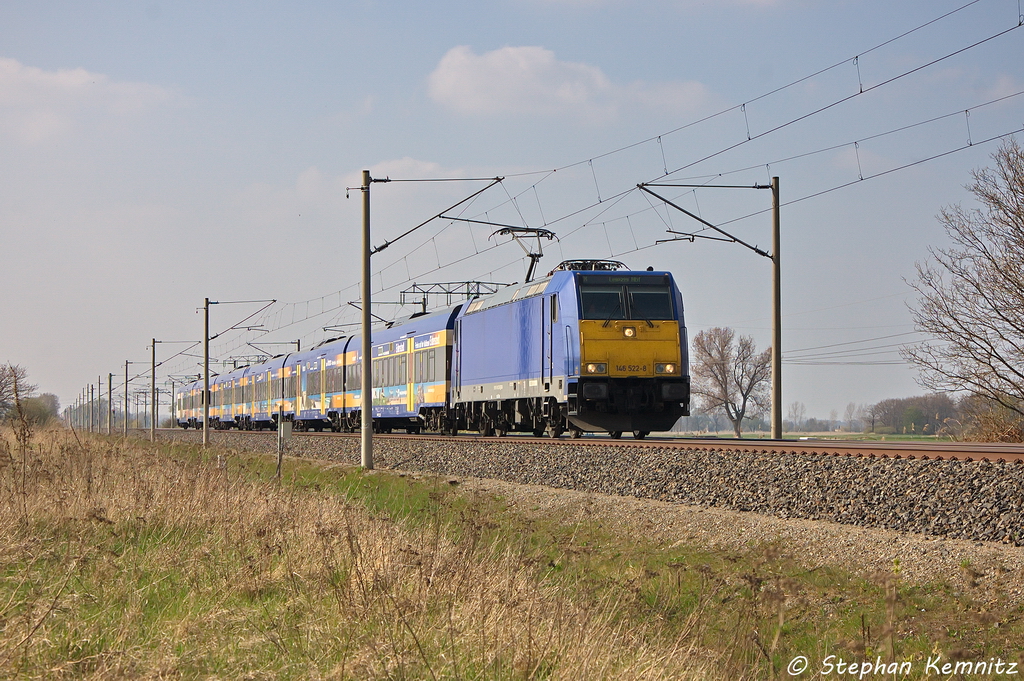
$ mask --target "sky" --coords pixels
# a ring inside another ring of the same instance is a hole
[[[672,271],[683,293],[689,334],[724,325],[770,345],[771,261],[739,244],[674,234],[716,234],[635,187],[646,182],[703,185],[652,189],[745,242],[771,250],[771,192],[752,188],[780,177],[784,404],[804,403],[808,417],[924,392],[898,346],[923,339],[913,326],[915,265],[949,242],[936,216],[944,205],[976,206],[966,187],[972,170],[988,165],[1002,138],[1024,128],[1024,33],[1020,0],[843,1],[793,0],[500,0],[493,2],[61,2],[9,0],[0,5],[0,245],[6,294],[0,297],[0,360],[24,366],[33,382],[68,406],[91,384],[112,374],[120,392],[127,359],[134,391],[143,389],[155,337],[160,384],[200,372],[203,298],[211,298],[212,355],[220,362],[341,335],[358,319],[362,209],[361,170],[391,181],[370,186],[373,242],[380,246],[439,213],[462,219],[434,219],[373,257],[374,313],[392,319],[415,311],[411,285],[456,281],[522,282],[528,263],[521,245],[494,233],[502,225],[549,229],[558,239],[543,242],[542,274],[568,258],[601,258]],[[449,212],[496,177],[504,179]]]

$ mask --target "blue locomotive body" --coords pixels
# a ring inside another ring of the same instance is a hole
[[[586,431],[607,431],[616,436],[627,430],[641,437],[654,430],[668,430],[689,408],[689,379],[681,295],[668,272],[626,272],[556,271],[547,278],[504,290],[466,305],[455,322],[456,340],[452,376],[452,401],[461,427],[490,432],[524,431],[557,435],[567,429],[577,435]]]

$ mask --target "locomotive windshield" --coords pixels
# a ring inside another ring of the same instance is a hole
[[[629,283],[618,283],[615,279],[627,279],[627,277],[596,277],[591,275],[580,277],[579,285],[581,306],[580,317],[586,320],[622,320],[626,319],[665,320],[674,319],[672,292],[664,277],[628,277]]]
[[[617,320],[627,318],[622,287],[602,287],[592,286],[590,287],[581,287],[582,319]]]
[[[644,288],[628,287],[630,306],[633,319],[664,320],[673,319],[673,314],[671,296],[667,288],[643,287]]]

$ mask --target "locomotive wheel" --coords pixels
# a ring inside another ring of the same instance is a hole
[[[610,431],[609,434],[612,439],[620,439],[622,435],[622,431]]]
[[[633,435],[634,439],[642,440],[648,435],[650,431],[634,430]]]
[[[549,424],[547,428],[547,433],[550,438],[557,438],[561,436],[564,432],[564,425],[560,424]]]
[[[533,436],[539,438],[543,436],[547,427],[542,423],[536,426],[532,432]]]
[[[492,421],[486,417],[482,417],[480,424],[479,431],[482,436],[487,437],[493,436],[495,433],[495,429]]]
[[[576,428],[570,428],[570,437],[574,439],[580,439],[583,435],[583,430]]]

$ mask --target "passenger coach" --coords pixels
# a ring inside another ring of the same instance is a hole
[[[279,356],[266,363],[243,368],[211,378],[210,422],[215,429],[237,428],[243,430],[276,429],[279,418],[290,421],[300,430],[358,430],[361,422],[361,337],[357,335],[327,342],[308,351]],[[416,433],[423,427],[440,430],[447,411],[453,321],[460,305],[437,312],[417,315],[373,332],[372,353],[372,396],[374,428],[387,433],[396,428]],[[177,397],[175,406],[178,425],[185,428],[202,428],[202,382],[197,381],[185,387]]]

